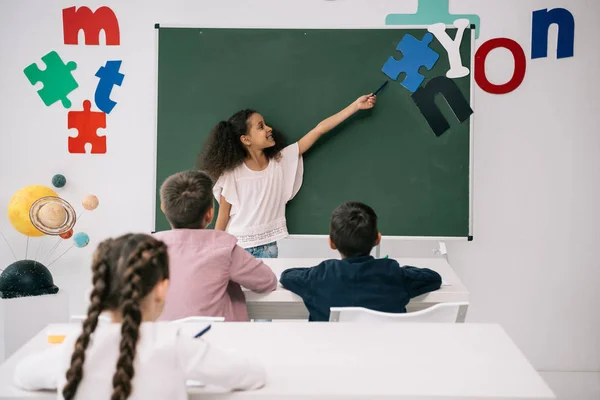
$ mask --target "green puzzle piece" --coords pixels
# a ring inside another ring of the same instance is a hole
[[[475,25],[475,38],[479,38],[480,20],[479,15],[469,14],[458,14],[454,15],[449,13],[449,0],[419,0],[416,14],[390,14],[386,16],[385,25],[429,25],[437,23],[443,23],[451,26],[455,20],[463,18],[468,19],[470,23]]]
[[[77,88],[78,84],[71,74],[77,68],[77,64],[71,60],[66,66],[56,51],[52,51],[41,58],[47,68],[41,71],[34,62],[24,69],[25,74],[31,84],[34,85],[39,82],[43,82],[43,88],[37,91],[46,106],[50,106],[59,100],[65,108],[71,108],[71,102],[66,96]]]

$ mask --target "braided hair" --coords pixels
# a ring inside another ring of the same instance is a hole
[[[122,316],[121,337],[118,360],[112,382],[113,386],[112,400],[126,400],[132,392],[132,380],[134,376],[134,363],[142,315],[140,304],[143,298],[150,293],[157,283],[169,277],[167,248],[165,244],[148,235],[142,234],[128,234],[115,239],[107,239],[101,243],[95,253],[92,267],[93,277],[93,289],[90,295],[90,304],[87,317],[83,323],[83,330],[76,342],[74,351],[71,358],[71,364],[66,374],[66,383],[63,389],[64,400],[72,400],[83,377],[83,366],[85,359],[85,352],[91,337],[97,326],[100,313],[105,310],[120,311]]]
[[[88,308],[87,317],[83,322],[82,332],[75,343],[75,348],[71,358],[71,364],[66,374],[66,383],[63,389],[63,397],[67,400],[72,399],[83,376],[83,364],[85,360],[85,350],[87,349],[91,335],[95,330],[97,326],[99,317],[104,307],[104,301],[106,297],[108,276],[108,271],[107,258],[112,240],[108,239],[99,245],[94,257],[92,265],[92,280],[93,288],[90,297],[90,304]]]

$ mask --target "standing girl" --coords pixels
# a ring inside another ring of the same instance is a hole
[[[297,193],[302,183],[303,168],[302,155],[324,134],[331,130],[358,111],[371,108],[375,105],[376,96],[369,94],[360,97],[344,109],[321,122],[297,142],[286,147],[284,136],[267,125],[262,116],[256,111],[247,109],[239,111],[225,121],[221,121],[213,128],[204,150],[200,156],[199,168],[205,170],[216,182],[213,190],[215,197],[220,204],[215,229],[224,230],[237,237],[239,245],[258,258],[276,258],[278,254],[277,241],[288,235],[285,214],[286,205]]]
[[[87,316],[79,334],[67,337],[63,343],[25,359],[16,367],[15,380],[16,385],[27,390],[59,389],[58,398],[68,400],[76,398],[89,400],[162,399],[184,400],[188,398],[185,380],[195,380],[231,389],[254,389],[264,385],[265,375],[262,367],[250,361],[212,347],[207,342],[180,333],[178,323],[154,323],[162,311],[168,286],[169,268],[166,244],[150,236],[142,234],[128,234],[114,240],[108,239],[100,244],[94,256],[92,268],[93,284]],[[98,324],[99,316],[105,310],[111,314],[113,323]]]

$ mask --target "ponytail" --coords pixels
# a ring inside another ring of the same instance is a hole
[[[247,121],[255,111],[250,109],[246,109],[238,112],[226,121],[220,121],[211,131],[202,151],[198,156],[196,168],[203,170],[215,181],[225,172],[233,169],[242,163],[247,154],[246,150],[240,139],[241,136],[247,134],[248,130]]]
[[[228,121],[220,121],[215,128],[214,128],[217,133],[223,136],[226,135],[230,136],[235,135],[234,127],[233,126],[231,122],[227,120]]]

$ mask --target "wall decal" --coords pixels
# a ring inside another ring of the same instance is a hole
[[[521,46],[514,40],[506,38],[495,38],[484,43],[480,46],[475,55],[475,80],[482,90],[494,94],[505,94],[513,91],[521,84],[524,79],[526,70],[526,59],[525,54]],[[487,78],[485,70],[485,62],[488,55],[491,51],[498,48],[506,48],[513,54],[515,67],[512,78],[504,84],[497,85],[490,82]]]
[[[466,121],[473,112],[466,98],[465,98],[456,84],[452,79],[443,76],[439,76],[432,79],[412,95],[412,99],[418,107],[437,137],[440,136],[451,127],[449,123],[435,103],[435,99],[437,95],[442,95],[460,123]]]
[[[50,106],[59,100],[65,108],[71,108],[71,102],[66,96],[79,86],[71,73],[77,68],[77,64],[71,60],[66,65],[56,51],[52,51],[41,58],[47,67],[43,70],[40,70],[36,63],[32,63],[24,69],[24,73],[32,85],[40,82],[44,83],[42,89],[38,90],[38,94],[46,106]]]
[[[110,96],[114,85],[121,86],[125,75],[119,72],[122,61],[120,59],[115,61],[107,61],[104,67],[100,67],[94,76],[100,78],[95,93],[95,102],[97,107],[106,114],[110,113],[117,103],[109,98]]]
[[[97,129],[102,128],[106,128],[106,114],[102,112],[91,111],[91,103],[88,99],[83,102],[83,111],[70,111],[68,114],[68,129],[78,129],[78,136],[68,138],[68,149],[69,153],[78,153],[85,154],[85,145],[89,143],[92,147],[91,154],[102,154],[106,153],[106,136],[97,136]]]
[[[434,34],[437,39],[446,51],[449,59],[450,67],[446,74],[446,77],[451,78],[459,78],[469,75],[469,69],[463,66],[460,53],[460,47],[465,29],[469,26],[469,21],[466,19],[459,19],[454,22],[454,27],[458,29],[454,40],[453,41],[446,32],[446,24],[442,23],[439,23],[429,26],[428,31]]]
[[[64,44],[69,45],[78,45],[78,32],[83,29],[85,36],[85,45],[99,45],[99,35],[101,30],[104,30],[106,39],[106,45],[116,46],[120,45],[120,33],[118,21],[114,12],[108,7],[104,6],[99,8],[93,12],[87,7],[79,7],[77,10],[75,6],[62,9]]]
[[[402,52],[402,57],[399,61],[390,56],[382,68],[382,72],[392,79],[397,80],[400,73],[404,72],[406,75],[401,84],[411,92],[415,92],[424,80],[424,76],[419,73],[419,68],[424,67],[431,70],[439,58],[439,54],[430,48],[429,45],[433,39],[432,33],[426,33],[421,41],[407,33],[395,49]]]
[[[480,23],[480,19],[478,15],[472,14],[458,14],[454,15],[449,13],[449,0],[418,0],[418,6],[416,14],[390,14],[386,16],[385,25],[429,25],[437,23],[442,23],[448,25],[452,25],[456,19],[467,19],[470,23],[475,25],[475,37],[479,38]]]
[[[551,24],[558,24],[557,52],[556,56],[558,59],[570,57],[574,56],[574,40],[575,22],[572,14],[567,10],[563,8],[556,8],[549,11],[546,9],[537,10],[532,13],[531,59],[534,59],[547,57],[548,45],[548,31]]]

